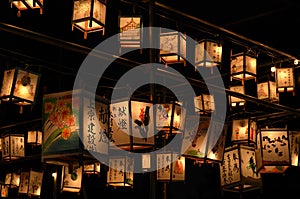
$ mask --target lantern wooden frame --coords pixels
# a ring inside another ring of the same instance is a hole
[[[43,14],[43,1],[45,0],[10,0],[11,7],[14,6],[18,9],[18,13],[17,16],[21,17],[21,11],[31,9],[40,9],[40,14]]]
[[[208,114],[214,112],[215,110],[214,96],[209,94],[201,94],[201,95],[194,97],[195,112],[197,112],[201,114]]]
[[[273,102],[278,102],[279,100],[279,96],[277,92],[276,86],[276,82],[272,81],[265,81],[267,82],[263,82],[257,83],[257,98],[259,99],[268,101]]]
[[[249,118],[243,118],[239,119],[233,119],[232,122],[232,132],[231,141],[234,143],[248,144],[248,145],[252,144],[256,145],[257,135],[257,126],[256,121]]]
[[[25,141],[24,134],[7,134],[2,136],[2,159],[8,161],[23,158],[25,157]]]

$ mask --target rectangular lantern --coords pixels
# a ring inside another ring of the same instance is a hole
[[[111,157],[109,160],[109,169],[107,175],[107,181],[108,185],[113,186],[133,186],[134,172],[134,160],[133,158],[125,157]]]
[[[294,92],[295,85],[294,74],[294,70],[292,67],[289,67],[285,68],[276,68],[276,79],[277,91],[280,92]]]
[[[112,137],[113,143],[109,146],[112,148],[119,147],[125,150],[134,150],[139,149],[150,148],[154,146],[154,119],[153,104],[149,102],[145,102],[132,100],[127,100],[125,101],[115,102],[111,103],[111,123]]]
[[[87,39],[87,34],[93,32],[97,32],[102,31],[102,35],[104,35],[106,20],[106,0],[74,0],[73,12],[72,25],[72,29],[73,31],[74,27],[78,29],[84,33],[84,39]]]
[[[8,194],[9,186],[4,184],[5,183],[0,183],[1,187],[1,196],[0,197],[5,198],[9,197],[8,196]]]
[[[16,103],[22,107],[24,105],[31,105],[35,104],[40,78],[40,74],[35,73],[24,69],[19,68],[15,68],[13,69],[9,69],[4,71],[4,73],[1,91],[0,96],[0,100],[5,101],[10,101],[14,103]],[[21,111],[22,114],[22,108],[20,111]]]
[[[95,174],[100,175],[100,169],[101,165],[100,162],[88,163],[89,162],[85,163],[84,162],[83,170],[84,174]]]
[[[213,67],[219,67],[222,63],[222,44],[219,42],[212,40],[207,39],[203,39],[198,43],[196,43],[195,48],[195,66],[202,67],[212,68]]]
[[[256,79],[257,69],[257,58],[254,56],[243,52],[237,54],[231,55],[230,68],[230,74],[231,80],[234,79],[240,80],[240,81],[244,82],[244,80],[255,79]]]
[[[67,166],[63,166],[62,169],[61,187],[61,191],[64,192],[75,192],[79,193],[81,189],[82,185],[82,179],[83,167],[76,164],[71,164]]]
[[[279,95],[278,95],[276,87],[276,83],[273,81],[269,81],[265,82],[262,82],[257,84],[257,98],[262,100],[266,100],[272,102],[278,102],[279,100]]]
[[[17,16],[20,17],[21,15],[21,11],[31,9],[40,9],[40,14],[44,13],[43,12],[43,0],[10,0],[10,2],[11,6],[15,6],[18,10]]]
[[[142,35],[142,17],[140,16],[119,16],[119,24],[120,32],[119,36],[120,42],[120,47],[123,48],[139,48],[141,47]]]
[[[93,154],[93,156],[101,156],[102,159],[108,154],[109,132],[109,105],[106,100],[96,95],[93,95],[89,92],[78,89],[78,90],[55,93],[44,95],[43,100],[43,135],[42,156],[43,160],[51,160],[51,158],[59,159],[65,162],[65,157],[67,156],[71,157],[78,154],[85,155]],[[76,160],[79,159],[75,157]]]
[[[229,96],[229,102],[231,107],[244,106],[246,102],[244,99],[240,98],[230,95]],[[239,86],[231,86],[229,87],[230,91],[236,92],[238,93],[245,94],[245,89],[243,85]]]
[[[172,102],[174,103],[156,104],[156,129],[159,131],[164,131],[167,133],[180,133],[184,132],[184,130],[186,111],[185,107],[183,107],[181,103],[177,102]]]
[[[157,180],[160,181],[170,181],[168,182],[175,181],[184,181],[185,179],[185,157],[172,153],[166,153],[164,154],[157,154],[156,158],[156,166]]]
[[[209,94],[201,94],[201,95],[194,97],[195,112],[197,112],[201,114],[207,114],[212,112],[216,110],[215,109],[214,96]]]
[[[27,139],[27,144],[31,145],[36,146],[42,145],[42,131],[36,130],[30,130],[29,132],[28,130]]]
[[[20,173],[20,184],[18,192],[20,194],[25,194],[29,196],[30,197],[34,196],[35,197],[40,197],[41,193],[42,184],[43,178],[43,172],[33,171],[24,172],[26,171]]]
[[[251,190],[260,189],[261,185],[261,177],[257,170],[256,157],[255,148],[253,147],[242,145],[234,145],[228,147],[225,149],[224,158],[223,162],[220,165],[220,174],[221,186],[223,190],[235,192],[242,192]]]
[[[177,63],[184,63],[184,67],[186,64],[186,59],[185,61],[186,55],[186,35],[181,33],[182,32],[173,31],[175,32],[161,32],[160,35],[160,61],[164,63],[165,65]]]
[[[5,179],[4,184],[10,188],[14,188],[19,187],[20,181],[20,174],[13,172],[12,173],[8,173],[5,175]]]
[[[291,160],[291,165],[294,166],[299,166],[299,161],[300,145],[300,131],[289,131],[290,146]]]
[[[257,125],[255,121],[248,118],[243,118],[241,119],[234,119],[232,122],[232,132],[231,141],[235,143],[255,144],[256,144],[257,134]]]
[[[217,119],[212,121],[209,117],[201,117],[203,116],[198,117],[188,116],[186,120],[196,125],[185,128],[185,134],[183,142],[186,143],[190,143],[189,147],[184,151],[183,156],[203,161],[203,162],[208,161],[222,162],[225,147],[227,127],[223,125],[223,123],[217,121]]]
[[[291,158],[289,138],[289,132],[285,129],[277,128],[273,128],[275,129],[260,129],[258,132],[258,139],[259,139],[257,147],[257,154],[258,170],[262,173],[266,171],[273,170],[277,167],[285,166],[289,167],[291,164]]]
[[[13,160],[23,158],[25,157],[25,147],[24,134],[7,134],[2,137],[2,159],[5,160]]]

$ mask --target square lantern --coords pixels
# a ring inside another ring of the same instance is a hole
[[[29,196],[30,197],[34,196],[35,197],[40,197],[41,193],[43,177],[43,172],[33,171],[24,172],[26,171],[20,173],[20,183],[18,193],[21,194],[25,194]]]
[[[27,136],[27,144],[29,145],[38,146],[42,145],[42,135],[43,137],[42,131],[36,130],[29,130]]]
[[[246,102],[246,100],[230,95],[229,96],[229,102],[231,107],[233,107],[244,106]],[[238,85],[240,86],[231,86],[229,87],[230,91],[236,92],[238,93],[245,94],[245,89],[243,85]]]
[[[261,185],[262,185],[260,173],[257,170],[255,147],[248,146],[244,145],[234,145],[228,147],[225,149],[224,158],[223,162],[220,165],[220,176],[221,186],[223,190],[242,193],[243,192],[253,190],[260,189]]]
[[[206,67],[208,68],[217,67],[221,66],[222,62],[222,44],[219,42],[207,39],[203,39],[205,40],[202,40],[198,43],[196,43],[195,50],[195,67]]]
[[[186,108],[182,106],[183,105],[179,102],[171,102],[173,103],[157,104],[156,105],[156,130],[159,131],[164,131],[164,132],[172,134],[180,133],[184,132],[186,111]]]
[[[258,133],[257,158],[258,169],[260,173],[269,172],[274,170],[274,169],[278,170],[277,167],[289,167],[291,164],[291,160],[289,132],[285,129],[277,128],[271,129],[265,128],[267,129],[259,129]],[[276,172],[277,173],[280,171]]]
[[[235,143],[254,144],[256,144],[257,136],[257,125],[255,121],[250,119],[251,118],[243,118],[241,119],[234,119],[232,122],[232,132],[231,141]]]
[[[181,33],[182,32],[173,31],[175,32],[161,32],[160,35],[160,53],[159,58],[160,56],[160,61],[164,63],[165,65],[177,63],[184,63],[184,67],[186,64],[186,59],[185,61],[186,55],[186,35]]]
[[[4,182],[2,182],[0,183],[1,189],[1,193],[0,197],[3,198],[7,198],[8,197],[9,187],[7,184],[6,186]]]
[[[83,167],[78,165],[79,164],[70,164],[70,165],[62,167],[61,189],[62,192],[74,192],[79,193],[81,189],[82,185],[82,181]]]
[[[112,137],[113,143],[109,144],[111,148],[119,147],[125,150],[133,150],[151,148],[154,146],[154,119],[153,104],[149,102],[138,101],[134,100],[128,100],[124,101],[116,102],[111,103],[110,107],[111,113],[111,124]]]
[[[15,103],[21,106],[20,113],[22,113],[22,106],[25,105],[31,105],[35,104],[36,99],[37,95],[38,87],[40,79],[40,74],[35,73],[24,69],[19,68],[15,68],[13,69],[9,69],[4,71],[4,73],[1,91],[0,96],[0,100],[5,101],[10,101]]]
[[[13,172],[9,173],[8,172],[5,176],[5,179],[4,184],[10,188],[14,188],[19,187],[20,181],[20,174]]]
[[[201,95],[194,97],[195,112],[202,114],[207,114],[212,112],[216,110],[215,109],[214,96],[209,94],[201,94]]]
[[[280,92],[294,92],[295,86],[294,74],[294,70],[293,67],[289,67],[285,68],[276,68],[276,79],[277,91]]]
[[[133,186],[134,174],[134,159],[129,157],[124,157],[113,157],[109,158],[109,169],[107,175],[107,184],[111,186],[117,187],[118,186],[128,186],[132,187]]]
[[[140,16],[119,16],[119,21],[120,35],[119,33],[120,47],[123,48],[141,48],[142,34],[142,17]]]
[[[268,101],[273,102],[278,102],[279,100],[279,96],[277,92],[276,86],[276,82],[272,81],[268,81],[266,82],[262,82],[257,84],[257,98],[259,99]]]
[[[89,174],[87,175],[94,174],[100,175],[100,169],[101,165],[100,162],[95,162],[91,163],[87,162],[88,163],[84,163],[83,170],[84,174]]]
[[[2,137],[2,159],[5,160],[13,160],[23,158],[25,157],[25,146],[24,135],[22,134],[7,134]]]
[[[240,81],[244,82],[244,80],[255,79],[256,81],[257,67],[257,60],[256,56],[251,55],[244,52],[236,54],[235,54],[231,56],[230,67],[230,74],[231,80],[234,79],[240,80]]]
[[[212,162],[222,162],[225,147],[227,128],[227,126],[217,119],[211,120],[211,117],[205,117],[199,116],[201,117],[187,116],[187,120],[191,124],[195,124],[190,126],[186,126],[185,131],[185,135],[183,141],[183,146],[190,143],[188,148],[184,150],[183,156],[202,161],[203,162],[209,161]]]
[[[289,131],[290,145],[291,161],[291,165],[294,166],[300,166],[299,156],[300,150],[300,131]]]
[[[74,27],[78,29],[84,33],[84,39],[87,39],[87,34],[90,33],[95,32],[102,31],[102,35],[104,35],[106,23],[106,0],[74,0],[73,14],[72,23],[72,29],[73,31]]]
[[[15,6],[18,10],[17,16],[20,17],[21,15],[21,11],[31,9],[40,9],[40,14],[44,13],[43,12],[43,0],[10,0],[10,2],[11,6]]]
[[[156,157],[156,168],[157,180],[160,181],[172,182],[173,181],[185,181],[185,157],[172,153],[165,153],[163,154],[157,154]]]
[[[42,156],[43,160],[47,162],[51,161],[51,159],[60,160],[65,163],[67,157],[78,160],[78,155],[89,156],[90,153],[94,157],[98,157],[105,161],[104,159],[108,153],[108,144],[110,140],[109,129],[109,103],[104,99],[96,95],[93,95],[85,90],[77,89],[77,90],[48,94],[43,96],[43,108],[42,112],[43,118],[43,133]]]

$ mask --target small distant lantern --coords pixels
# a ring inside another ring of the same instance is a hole
[[[157,166],[157,171],[156,169],[157,176],[157,180],[160,181],[165,181],[169,182],[174,181],[184,181],[185,179],[185,157],[172,153],[167,153],[163,154],[157,154],[156,164]]]
[[[111,103],[111,121],[112,139],[114,142],[110,144],[110,148],[119,147],[125,150],[132,150],[150,148],[154,146],[154,121],[153,104],[149,102],[145,102],[133,100],[116,102]]]
[[[222,43],[207,39],[204,39],[197,43],[195,47],[195,66],[202,67],[212,68],[213,67],[218,67],[221,65],[222,61]]]
[[[29,132],[28,130],[27,139],[27,144],[35,146],[40,146],[42,143],[42,131],[36,130],[30,130]]]
[[[22,110],[23,105],[31,105],[35,104],[37,94],[37,90],[40,79],[40,75],[29,71],[18,68],[14,68],[14,69],[5,70],[3,80],[2,87],[0,95],[0,99],[3,101],[10,101],[15,103],[21,106],[20,109],[20,113],[22,113],[23,108]]]
[[[20,182],[20,174],[13,172],[11,173],[7,173],[5,177],[5,181],[4,184],[10,188],[15,188],[19,186]]]
[[[160,35],[160,59],[165,65],[177,63],[184,63],[184,66],[186,66],[186,62],[185,57],[186,59],[186,35],[181,33],[182,32],[173,31],[175,32],[161,32]]]
[[[257,170],[255,147],[248,146],[244,145],[233,145],[225,149],[224,158],[222,164],[220,164],[220,174],[221,186],[224,191],[235,192],[241,193],[247,191],[260,189],[262,183],[261,181],[261,177]]]
[[[20,17],[21,15],[21,11],[31,9],[40,9],[40,14],[43,14],[43,0],[10,0],[11,6],[15,6],[18,10],[17,16]]]
[[[83,169],[84,174],[95,174],[100,175],[100,170],[101,164],[98,162],[94,162],[96,163],[85,163]]]
[[[214,97],[213,95],[205,94],[201,94],[201,95],[194,97],[195,112],[206,114],[204,113],[210,113],[216,110],[215,109]]]
[[[244,99],[240,98],[230,95],[229,96],[229,102],[232,108],[233,107],[244,106],[246,102]],[[238,93],[245,94],[245,90],[244,86],[230,86],[230,91],[236,92]]]
[[[164,131],[171,134],[174,133],[180,133],[184,132],[185,118],[186,114],[186,110],[182,105],[180,102],[171,102],[173,103],[157,104],[156,105],[156,129],[159,131]]]
[[[142,168],[144,171],[148,171],[151,167],[151,155],[147,153],[143,154],[142,155]]]
[[[299,156],[300,150],[300,131],[289,131],[290,144],[291,160],[291,165],[294,166],[300,166]]]
[[[106,13],[106,0],[74,0],[73,14],[72,23],[72,29],[73,31],[74,27],[80,30],[84,33],[84,39],[87,39],[87,34],[92,32],[101,31],[103,36],[105,31]]]
[[[248,118],[244,118],[242,119],[236,119],[232,121],[232,132],[231,141],[237,143],[256,144],[257,134],[257,126],[255,121]]]
[[[142,29],[142,18],[139,16],[120,16],[119,18],[120,38],[119,36],[120,42],[120,47],[123,48],[139,48],[141,47]]]
[[[272,102],[277,102],[279,101],[279,97],[276,88],[276,83],[272,81],[268,81],[266,82],[262,82],[257,84],[257,98],[259,99],[266,100]]]
[[[276,128],[272,129],[267,128],[265,129],[260,129],[258,132],[259,140],[258,138],[257,151],[257,155],[258,165],[259,165],[258,169],[261,173],[265,171],[266,170],[271,170],[268,168],[271,168],[279,166],[285,166],[289,167],[291,164],[291,158],[289,138],[289,132],[285,129]]]
[[[23,158],[25,157],[25,150],[24,135],[22,134],[7,134],[2,137],[2,159],[5,160],[11,160]]]
[[[29,196],[29,197],[36,196],[34,197],[39,197],[41,194],[42,183],[43,177],[43,172],[33,171],[29,171],[27,172],[21,172],[20,177],[20,183],[18,193],[21,194],[25,194]]]
[[[64,192],[75,192],[79,193],[81,189],[82,183],[82,179],[83,167],[78,165],[79,164],[70,164],[70,165],[62,167],[62,176],[61,191]]]
[[[107,183],[108,185],[117,187],[118,186],[127,186],[131,187],[133,186],[134,174],[134,160],[133,158],[125,157],[114,157],[109,159],[109,169],[107,175]]]
[[[255,79],[256,79],[257,69],[257,59],[255,56],[242,52],[244,53],[239,53],[231,56],[230,67],[230,72],[231,80],[234,79],[236,79],[242,81],[243,84],[244,82],[244,80]]]
[[[292,67],[288,68],[276,68],[276,77],[277,91],[280,92],[294,92],[295,84],[294,75],[294,71]]]
[[[1,183],[1,196],[0,197],[4,198],[8,197],[8,190],[9,186],[7,185],[4,184],[6,183]]]

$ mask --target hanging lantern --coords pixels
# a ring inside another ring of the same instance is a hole
[[[109,159],[109,169],[107,175],[107,184],[111,186],[128,186],[132,187],[133,186],[134,172],[134,160],[133,158],[125,157],[113,157]]]
[[[144,171],[148,171],[151,167],[151,155],[147,153],[143,154],[142,155],[142,168]]]
[[[8,197],[8,190],[9,186],[7,184],[6,186],[4,182],[2,182],[1,184],[0,182],[1,188],[1,197],[4,198]]]
[[[5,181],[4,184],[10,188],[15,188],[19,186],[20,182],[20,174],[13,172],[11,173],[7,173],[5,177]]]
[[[185,119],[186,114],[186,110],[182,105],[180,102],[172,102],[174,103],[156,104],[156,129],[159,131],[163,131],[170,134],[175,133],[173,134],[185,132],[184,131]]]
[[[143,102],[131,100],[127,101],[115,102],[111,103],[111,120],[112,138],[113,142],[110,146],[113,148],[117,147],[121,148],[125,150],[132,150],[150,148],[154,147],[154,121],[153,104],[148,102]]]
[[[25,105],[31,105],[35,104],[37,94],[37,90],[40,79],[40,75],[29,71],[18,68],[14,68],[14,69],[5,70],[4,73],[2,87],[0,95],[0,99],[3,101],[10,101],[17,104],[21,106],[20,109],[20,113],[22,113],[22,106]]]
[[[246,102],[244,99],[236,97],[235,96],[229,95],[229,102],[232,108],[233,107],[244,106]],[[243,94],[245,94],[245,90],[244,86],[231,86],[229,87],[230,91],[231,91]]]
[[[70,164],[70,165],[62,167],[62,176],[61,191],[64,192],[80,192],[82,184],[82,177],[83,167],[78,165],[79,164]]]
[[[266,82],[262,82],[257,84],[257,98],[259,99],[266,100],[272,102],[278,102],[279,100],[279,96],[276,89],[276,83],[272,81],[268,81]]]
[[[25,157],[25,150],[24,135],[22,134],[7,134],[2,137],[2,159],[5,160],[11,160],[23,158]]]
[[[237,192],[241,193],[247,191],[253,190],[260,189],[262,183],[261,181],[261,177],[257,170],[255,147],[248,146],[244,145],[233,145],[225,149],[224,158],[222,164],[220,164],[220,174],[221,186],[224,191]]]
[[[21,11],[31,9],[40,9],[40,14],[43,14],[43,0],[10,0],[10,2],[11,6],[15,6],[18,10],[17,16],[20,17],[21,15]]]
[[[156,165],[157,171],[156,169],[157,176],[157,180],[160,181],[169,181],[167,182],[176,181],[184,181],[185,179],[185,157],[172,153],[165,153],[163,154],[157,154]]]
[[[160,61],[164,63],[165,65],[177,63],[184,63],[184,67],[186,64],[186,59],[185,61],[186,53],[186,36],[180,32],[175,31],[173,32],[161,32],[160,35]]]
[[[198,43],[196,43],[195,50],[195,66],[202,67],[212,68],[213,67],[217,67],[221,66],[222,62],[222,46],[220,42],[212,41],[214,40],[205,39],[203,40],[202,40]]]
[[[255,56],[242,52],[244,53],[239,53],[231,56],[230,67],[230,72],[231,82],[233,78],[241,81],[244,83],[244,80],[255,79],[256,81],[257,65],[257,59]]]
[[[120,42],[120,47],[123,48],[139,48],[141,47],[142,35],[142,18],[139,16],[119,16],[119,24],[120,32],[119,36]]]
[[[300,131],[289,131],[290,144],[291,160],[291,165],[294,166],[300,166],[299,161],[300,145]]]
[[[100,162],[96,162],[92,163],[85,163],[83,167],[83,170],[84,174],[95,174],[100,175],[100,166],[101,166]]]
[[[195,112],[197,112],[201,114],[207,114],[212,112],[216,110],[215,109],[214,96],[213,95],[205,94],[201,94],[201,95],[194,97]]]
[[[255,121],[250,119],[251,118],[245,118],[241,119],[236,119],[232,121],[232,132],[231,141],[237,143],[256,144],[257,135],[257,126]]]
[[[27,172],[21,172],[20,177],[20,183],[18,193],[21,194],[25,194],[29,196],[29,197],[36,196],[34,197],[39,197],[41,194],[42,183],[43,177],[43,172],[33,171],[29,171]]]
[[[277,91],[280,92],[294,92],[295,84],[294,75],[294,71],[292,67],[288,67],[290,68],[276,68],[276,77]]]
[[[28,130],[27,139],[27,144],[31,145],[36,146],[42,145],[42,131],[36,130],[30,130],[29,132]]]
[[[278,168],[283,166],[288,168],[291,164],[291,158],[289,138],[289,134],[287,130],[278,128],[271,129],[265,128],[267,129],[259,129],[258,134],[259,138],[257,143],[257,161],[259,173],[270,172],[272,171],[278,173],[281,169],[279,171],[275,171],[274,169],[278,170]]]
[[[92,32],[101,31],[103,36],[105,31],[106,17],[106,0],[74,0],[73,14],[72,23],[72,30],[74,30],[74,27],[80,30],[84,33],[84,39],[87,39],[87,34]]]

